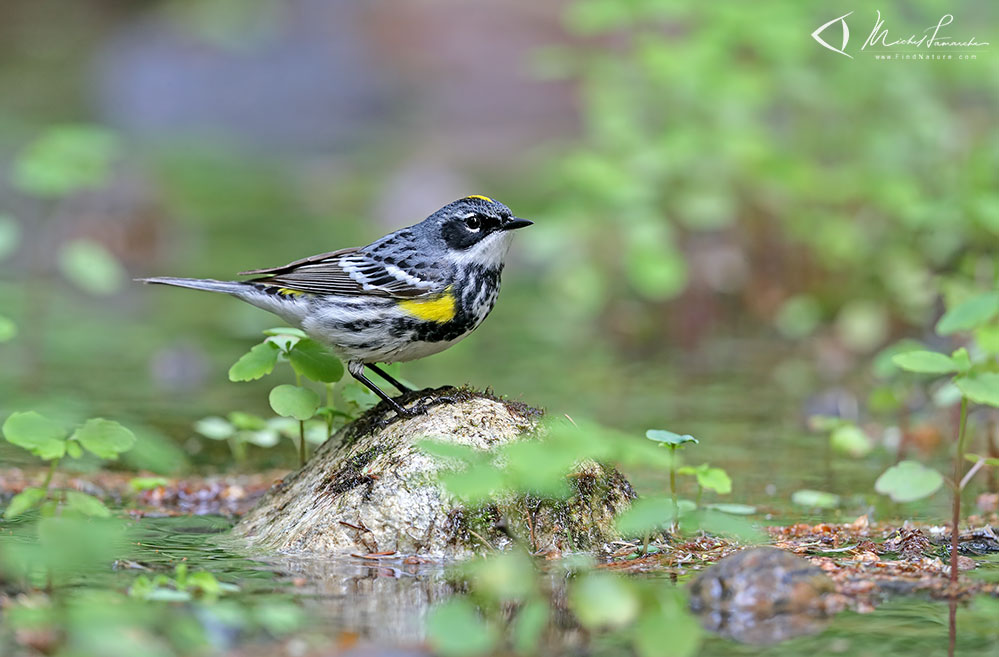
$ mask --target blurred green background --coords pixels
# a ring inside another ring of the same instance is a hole
[[[101,414],[124,422],[145,438],[126,464],[170,472],[227,467],[226,447],[196,438],[194,420],[235,410],[265,413],[268,382],[235,384],[226,380],[227,367],[279,319],[227,297],[137,285],[132,276],[171,275],[218,278],[372,240],[468,193],[494,196],[537,224],[516,239],[497,309],[474,336],[441,355],[403,366],[403,376],[422,386],[470,383],[561,413],[585,416],[632,432],[658,426],[701,436],[705,457],[739,475],[740,496],[774,496],[775,470],[784,471],[780,494],[804,486],[836,489],[820,440],[805,429],[804,417],[817,411],[866,422],[863,397],[877,383],[867,364],[880,349],[905,336],[934,342],[930,329],[946,299],[994,284],[999,238],[998,46],[983,47],[975,60],[879,61],[858,51],[876,15],[848,3],[622,0],[358,3],[341,0],[165,0],[137,3],[114,0],[4,0],[0,25],[0,415],[31,408],[71,420]],[[994,3],[968,2],[886,2],[878,6],[893,37],[902,39],[954,14],[948,35],[988,41],[997,17]],[[853,60],[821,47],[809,36],[818,26],[851,10]],[[847,476],[869,484],[894,454],[892,425],[872,427],[885,457]],[[290,465],[290,454],[257,454],[263,464]]]

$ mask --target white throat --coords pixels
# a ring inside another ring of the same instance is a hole
[[[502,231],[492,233],[468,249],[453,256],[454,262],[460,265],[479,265],[489,269],[502,267],[513,236],[512,231]]]

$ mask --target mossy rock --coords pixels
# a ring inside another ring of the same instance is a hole
[[[526,405],[506,401],[485,393],[450,388],[410,393],[401,399],[405,404],[418,403],[426,407],[426,414],[400,419],[382,403],[323,443],[305,466],[275,485],[232,531],[251,548],[289,553],[323,555],[389,552],[435,558],[465,557],[495,548],[502,549],[519,539],[537,551],[595,550],[619,538],[612,519],[634,499],[632,487],[617,470],[592,462],[583,462],[570,478],[575,493],[566,501],[520,497],[503,498],[475,508],[462,505],[441,489],[436,476],[444,465],[415,446],[418,441],[430,438],[485,450],[532,436],[543,413]]]

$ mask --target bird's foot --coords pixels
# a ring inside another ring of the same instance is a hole
[[[424,404],[414,404],[413,406],[406,408],[404,406],[402,414],[398,412],[396,413],[406,418],[412,418],[421,415],[427,414],[428,410],[428,406]]]

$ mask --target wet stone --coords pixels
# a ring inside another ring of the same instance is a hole
[[[834,592],[834,584],[822,571],[805,560],[782,550],[771,548],[757,548],[744,550],[723,559],[695,579],[690,586],[690,607],[708,631],[745,643],[768,644],[821,631],[826,625],[832,609],[825,595]]]
[[[567,500],[543,500],[512,496],[475,507],[465,506],[447,494],[437,482],[437,475],[447,465],[421,451],[415,444],[428,438],[486,450],[529,437],[538,427],[541,412],[523,404],[508,402],[487,394],[450,388],[412,393],[402,400],[423,405],[427,413],[409,418],[399,418],[382,403],[321,445],[306,465],[277,484],[233,527],[233,538],[255,551],[308,555],[415,555],[435,559],[464,557],[512,545],[513,536],[544,552],[597,549],[620,537],[614,528],[613,516],[628,507],[634,496],[631,486],[616,470],[591,462],[582,462],[571,478],[576,493]]]
[[[991,526],[987,525],[983,527],[972,529],[962,533],[959,537],[958,550],[959,554],[978,556],[982,556],[990,554],[999,553],[999,533]],[[950,554],[950,543],[948,542],[945,546],[947,554]]]

